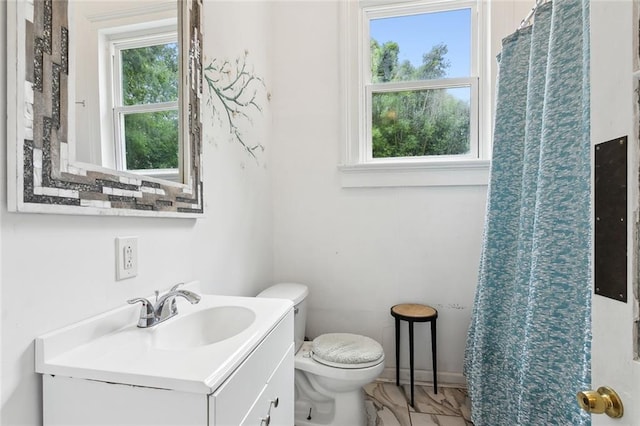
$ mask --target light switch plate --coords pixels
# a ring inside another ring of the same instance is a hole
[[[134,277],[137,275],[138,267],[138,241],[137,237],[116,237],[116,280],[122,280]]]

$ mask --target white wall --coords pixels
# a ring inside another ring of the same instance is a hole
[[[274,263],[275,281],[298,281],[310,286],[310,314],[307,331],[311,339],[324,332],[352,332],[366,334],[384,344],[387,367],[395,367],[394,324],[388,310],[396,303],[425,303],[438,308],[438,367],[441,381],[462,382],[462,367],[466,335],[472,308],[479,260],[486,199],[486,186],[342,189],[340,182],[341,115],[339,52],[339,1],[309,1],[305,2],[278,2],[275,7],[274,62],[277,68],[277,82],[274,92]],[[490,57],[493,62],[503,36],[514,31],[533,3],[493,2],[492,17],[495,29]],[[417,377],[431,379],[431,359],[428,326],[418,324],[415,329]],[[401,367],[408,368],[407,324],[403,324]],[[394,377],[394,370],[387,369],[385,376]]]
[[[268,104],[265,113],[254,121],[256,128],[248,133],[250,141],[258,138],[267,148],[259,162],[249,158],[236,141],[231,143],[207,110],[203,116],[205,122],[204,165],[206,217],[199,220],[19,214],[6,212],[6,188],[2,187],[0,204],[1,296],[0,393],[2,405],[0,423],[8,426],[41,424],[41,379],[34,371],[33,339],[41,334],[123,304],[128,298],[150,294],[156,288],[165,289],[177,282],[198,279],[212,291],[223,294],[254,295],[268,283],[272,275],[272,240],[271,187],[268,170],[271,149],[269,140],[271,119]],[[257,74],[270,81],[269,69],[265,64],[271,45],[266,28],[270,16],[261,8],[239,7],[236,23],[243,22],[235,28],[229,23],[223,9],[230,6],[207,1],[204,12],[206,57],[224,57],[234,60],[247,49],[260,54],[249,56]],[[115,282],[114,237],[134,235],[139,237],[139,272],[136,278]],[[6,138],[2,137],[0,152],[0,181],[6,182]],[[0,2],[0,33],[4,39],[6,31],[6,2]],[[5,81],[6,49],[2,39],[0,59],[0,80]],[[0,87],[0,116],[6,117],[6,91],[4,83]],[[5,135],[5,120],[0,120],[0,133]],[[233,32],[233,37],[220,31]]]
[[[41,380],[33,371],[33,340],[35,336],[120,305],[128,298],[168,287],[176,282],[199,278],[214,293],[251,295],[272,281],[291,280],[303,282],[311,286],[309,336],[313,337],[325,331],[353,331],[371,336],[384,343],[388,367],[393,365],[393,333],[389,307],[394,303],[410,301],[429,303],[439,308],[439,366],[449,380],[459,380],[467,326],[474,293],[486,194],[485,187],[341,189],[337,167],[339,161],[341,112],[338,59],[338,1],[229,2],[208,0],[205,5],[205,65],[214,58],[234,60],[249,50],[249,61],[273,93],[272,103],[246,135],[268,147],[258,162],[249,157],[219,129],[219,122],[205,109],[205,184],[206,218],[197,220],[43,215],[6,213],[6,188],[2,188],[0,216],[0,295],[1,425],[33,425],[41,423]],[[137,278],[115,282],[114,237],[135,234],[139,237],[140,270]],[[531,5],[523,1],[519,12],[509,1],[494,21],[509,33]],[[426,327],[416,326],[416,347],[425,347],[429,341]],[[416,360],[417,369],[428,370],[431,360],[424,349]],[[0,147],[0,176],[6,176],[6,145]],[[0,2],[0,35],[5,33],[6,2]],[[0,115],[6,116],[5,85],[0,86]],[[5,77],[5,54],[0,56],[0,81]],[[6,130],[1,120],[0,134]]]

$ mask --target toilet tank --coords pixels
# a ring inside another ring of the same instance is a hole
[[[261,297],[287,299],[292,301],[294,305],[294,331],[295,351],[296,353],[304,341],[307,315],[307,302],[308,288],[306,285],[295,283],[279,283],[267,288],[256,296]]]

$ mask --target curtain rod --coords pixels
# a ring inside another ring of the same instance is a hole
[[[535,4],[526,16],[521,22],[517,29],[518,30],[519,30],[525,27],[530,24],[531,19],[532,19],[537,8],[548,0],[536,0]]]

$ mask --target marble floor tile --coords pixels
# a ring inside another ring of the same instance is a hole
[[[461,411],[462,416],[467,422],[471,423],[471,403],[466,389],[458,389],[461,391],[453,395],[457,401]]]
[[[448,416],[429,414],[413,412],[410,417],[411,417],[412,426],[430,426],[434,425],[439,426],[466,426],[467,424],[462,417],[454,416]]]
[[[413,412],[410,415],[412,426],[438,426],[437,420],[435,415]]]
[[[385,382],[373,382],[364,387],[368,420],[368,426],[473,426],[470,420],[470,411],[466,389],[445,387],[438,388],[438,394],[433,394],[433,388],[429,386],[415,385],[414,390],[414,407],[410,407],[410,385],[397,386],[393,383]]]
[[[407,401],[401,388],[392,383],[377,382],[364,386],[365,394],[374,401],[374,405],[378,406],[378,416],[380,417],[382,412],[384,416],[383,422],[379,424],[386,426],[387,424],[384,420],[391,421],[391,415],[397,421],[396,425],[403,426],[411,426]],[[394,422],[390,424],[395,426]]]
[[[394,413],[390,410],[385,407],[378,413],[380,422],[379,423],[380,426],[402,426],[402,425]]]
[[[378,408],[372,399],[365,398],[365,409],[367,421],[367,426],[379,426],[380,422],[378,419]]]
[[[462,416],[463,405],[465,405],[466,391],[458,388],[440,387],[436,395],[431,386],[414,385],[414,407],[410,407],[410,410],[422,413],[434,414],[450,416]],[[410,385],[402,385],[405,393],[410,401]]]

